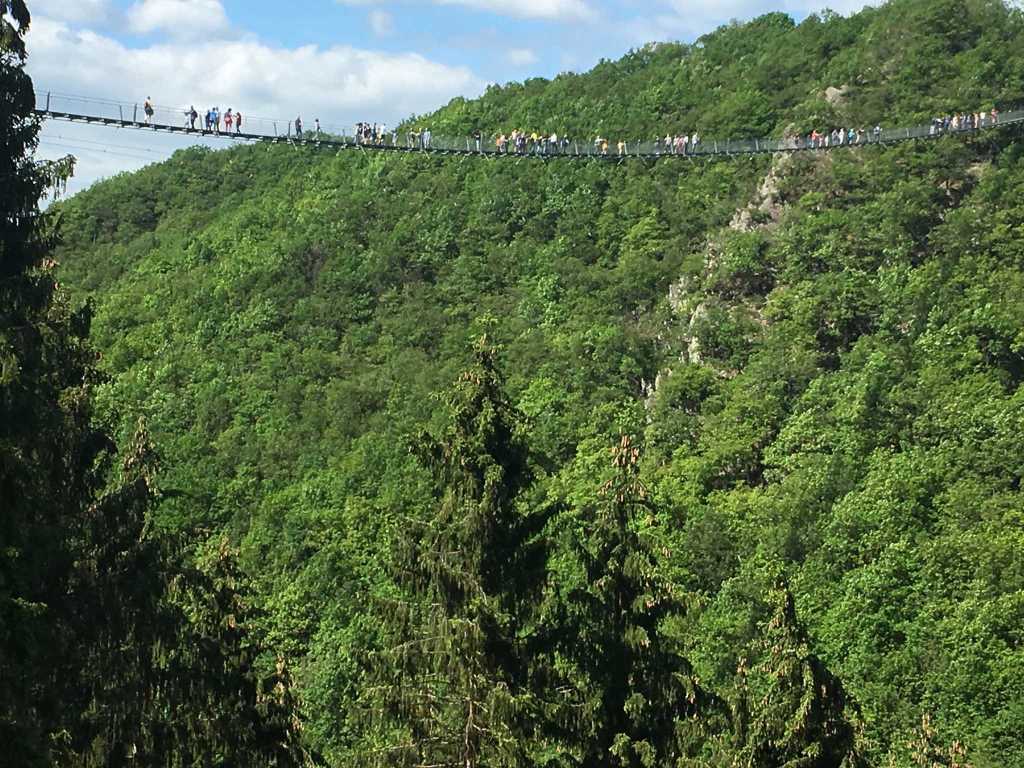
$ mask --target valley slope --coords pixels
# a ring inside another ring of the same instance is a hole
[[[708,162],[607,163],[466,160],[259,147],[183,150],[165,162],[102,183],[62,204],[61,278],[73,293],[96,301],[93,337],[108,376],[98,407],[126,442],[143,416],[162,455],[164,497],[156,516],[164,531],[233,540],[258,584],[270,639],[296,670],[308,715],[307,738],[335,765],[346,765],[355,736],[347,714],[358,688],[360,654],[374,638],[369,596],[387,590],[381,566],[405,516],[425,515],[432,502],[429,474],[408,449],[417,434],[440,429],[448,412],[437,396],[472,359],[472,339],[484,334],[496,344],[508,394],[523,416],[537,462],[538,496],[566,514],[552,528],[575,526],[571,511],[597,497],[611,446],[630,433],[644,445],[643,478],[658,511],[644,532],[657,542],[665,578],[693,597],[694,611],[667,627],[708,687],[729,691],[740,657],[753,655],[767,587],[784,571],[816,651],[859,703],[872,763],[911,765],[909,742],[927,713],[946,742],[963,741],[975,766],[1024,766],[1024,510],[1020,489],[1024,424],[1024,140],[1008,130],[899,146]],[[416,119],[441,134],[520,129],[644,139],[682,129],[712,136],[780,135],[788,130],[926,121],[935,114],[1024,104],[1024,16],[993,0],[898,0],[848,18],[816,15],[797,25],[781,13],[720,29],[692,45],[654,45],[586,73],[505,86]],[[550,581],[567,578],[556,553]]]

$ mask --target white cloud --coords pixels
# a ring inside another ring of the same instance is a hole
[[[35,22],[28,38],[31,54],[29,69],[38,89],[138,102],[150,95],[159,107],[166,105],[167,111],[158,112],[159,122],[184,121],[183,109],[193,103],[201,113],[211,105],[241,109],[248,119],[247,128],[272,131],[271,122],[261,123],[254,116],[267,115],[287,120],[301,113],[309,124],[318,116],[326,129],[351,125],[355,119],[384,120],[391,124],[410,115],[433,109],[457,95],[477,96],[485,85],[466,68],[443,65],[414,53],[386,53],[341,46],[326,49],[312,45],[295,48],[274,47],[252,39],[227,40],[214,38],[192,42],[185,57],[179,44],[161,43],[133,49],[111,38],[88,30],[75,30],[66,24],[42,18]]]
[[[445,6],[456,5],[510,17],[559,21],[578,21],[595,19],[597,14],[585,0],[408,0],[412,2],[427,2],[432,4]],[[336,0],[337,4],[351,6],[365,6],[377,4],[382,0]]]
[[[34,17],[44,17],[79,24],[83,23],[94,24],[104,22],[111,15],[111,5],[110,0],[34,0],[30,5],[30,11]]]
[[[590,20],[596,17],[595,11],[583,0],[511,0],[440,0],[433,0],[441,5],[460,5],[512,17],[567,21],[577,21]]]
[[[521,67],[528,66],[536,63],[539,59],[533,50],[526,48],[513,48],[506,51],[506,59],[508,63],[514,66]]]
[[[393,34],[394,30],[394,20],[392,15],[386,11],[374,10],[369,13],[368,18],[371,28],[377,37],[384,37]]]
[[[225,30],[228,26],[227,15],[220,0],[140,0],[128,9],[127,14],[128,25],[133,32],[145,34],[157,31],[162,31],[179,38],[193,38]]]

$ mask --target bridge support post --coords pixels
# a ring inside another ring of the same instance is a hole
[[[133,123],[137,123],[137,105],[138,104],[134,105],[133,114]]]
[[[51,93],[47,91],[46,106],[46,112],[50,112],[51,98]]]
[[[123,110],[123,106],[119,104],[119,111],[120,119],[123,124],[124,121]]]

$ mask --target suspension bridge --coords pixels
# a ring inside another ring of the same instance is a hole
[[[817,152],[873,145],[891,145],[909,141],[931,140],[950,135],[970,135],[1003,129],[1024,123],[1024,110],[1013,110],[997,114],[983,113],[980,124],[944,128],[933,123],[902,127],[875,127],[850,133],[844,130],[842,140],[830,139],[828,134],[813,142],[806,137],[735,139],[702,138],[682,151],[661,141],[621,141],[609,138],[583,141],[562,139],[556,143],[530,142],[524,150],[495,146],[493,138],[453,137],[433,136],[425,132],[389,132],[381,140],[367,141],[341,133],[308,130],[297,136],[292,122],[244,116],[243,128],[215,130],[191,126],[190,110],[154,107],[154,114],[147,119],[138,104],[37,91],[35,115],[44,119],[236,142],[283,144],[327,149],[448,155],[546,159],[561,158],[618,161],[628,158],[641,158],[646,160],[691,159],[812,151]]]

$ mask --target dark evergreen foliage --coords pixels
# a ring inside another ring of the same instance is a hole
[[[572,545],[583,565],[583,583],[562,596],[558,624],[562,637],[560,652],[570,663],[569,679],[578,687],[580,700],[575,706],[566,738],[583,767],[594,768],[610,765],[637,768],[676,765],[696,756],[722,708],[718,699],[700,686],[690,664],[664,634],[664,621],[687,613],[679,590],[662,578],[650,543],[637,530],[650,522],[655,511],[640,480],[640,450],[630,437],[624,435],[613,451],[614,474],[601,489],[597,507],[579,511],[583,536]]]
[[[747,712],[741,736],[745,742],[741,751],[741,763],[752,768],[855,768],[863,765],[855,725],[858,710],[848,697],[841,683],[813,652],[806,631],[797,619],[793,597],[787,584],[783,581],[777,584],[768,597],[774,613],[764,626],[761,651],[762,659],[757,671],[764,682],[765,692],[759,700],[743,705]]]
[[[218,642],[256,676],[244,683],[225,658],[225,679],[259,703],[282,653],[307,719],[302,742],[334,766],[426,760],[572,765],[616,743],[622,763],[685,755],[684,766],[855,760],[897,768],[931,764],[1024,767],[1022,456],[1024,158],[1019,132],[1008,130],[893,147],[707,163],[461,163],[433,157],[331,156],[294,149],[187,150],[140,173],[110,180],[58,207],[68,235],[58,250],[62,280],[79,296],[95,295],[94,338],[110,381],[95,390],[96,409],[128,446],[143,414],[163,457],[160,497],[147,530],[174,536],[208,530],[238,546],[247,615],[244,637],[217,628],[234,598],[191,599],[193,631],[169,621],[169,636],[220,638],[189,658],[217,665]],[[588,72],[491,89],[480,101],[456,101],[428,119],[436,133],[512,129],[633,136],[695,129],[706,137],[925,120],[939,113],[1024,104],[1024,14],[997,0],[893,0],[847,18],[824,12],[797,23],[780,13],[721,28],[691,45],[649,46]],[[25,744],[50,729],[43,704],[60,696],[37,681],[59,649],[38,643],[70,572],[70,558],[38,558],[64,531],[35,516],[30,497],[57,520],[71,456],[91,465],[90,452],[74,448],[92,355],[72,333],[68,352],[53,327],[85,328],[65,309],[43,312],[53,280],[37,269],[4,299],[2,462],[3,501],[15,500],[0,557],[4,642],[0,700],[37,702],[35,721],[2,721]],[[596,493],[608,470],[607,449],[621,434],[643,435],[646,502]],[[281,706],[266,727],[217,698],[217,717],[240,726],[237,745],[293,743]],[[502,349],[503,392],[473,359],[469,340],[485,329]],[[788,575],[801,623],[767,597],[779,568]],[[499,704],[466,748],[467,702]],[[698,687],[733,703],[732,722],[699,704]],[[431,398],[468,365],[477,371],[448,403]],[[405,448],[422,431],[443,435],[417,458]],[[26,316],[48,319],[47,334],[17,336]],[[71,355],[56,375],[39,366]]]
[[[49,737],[64,725],[59,679],[54,674],[65,655],[75,649],[75,638],[67,634],[70,607],[67,593],[75,567],[74,542],[99,484],[93,465],[108,448],[102,435],[92,428],[88,392],[95,379],[95,356],[83,341],[88,331],[87,314],[75,315],[57,289],[47,255],[51,240],[38,204],[42,193],[71,172],[71,162],[38,166],[30,157],[38,138],[31,81],[24,72],[24,38],[31,20],[22,0],[0,1],[0,737],[8,754],[21,755],[25,766],[46,765],[50,751]]]
[[[530,655],[531,616],[543,582],[544,552],[536,540],[540,525],[521,504],[532,474],[517,414],[505,396],[495,364],[494,351],[483,338],[477,342],[474,367],[461,374],[445,405],[451,422],[438,441],[424,435],[416,450],[436,478],[436,507],[426,520],[407,519],[397,543],[392,575],[403,596],[390,602],[382,649],[370,676],[365,706],[371,708],[373,736],[382,743],[363,760],[368,764],[407,766],[528,766],[531,738],[538,727],[536,694],[529,685],[533,660]]]
[[[73,168],[73,160],[38,164],[32,157],[38,138],[32,83],[24,71],[29,14],[23,0],[0,0],[0,737],[11,766],[113,767],[140,764],[173,768],[200,765],[298,766],[307,754],[298,744],[298,706],[283,665],[262,673],[253,662],[261,647],[221,602],[238,593],[233,573],[202,580],[152,528],[149,512],[157,496],[157,460],[145,429],[139,426],[118,461],[117,448],[94,413],[94,392],[103,379],[88,337],[92,312],[89,304],[75,313],[54,279],[51,253],[56,243],[53,218],[38,209],[46,190],[58,191]],[[192,605],[173,599],[183,584],[188,584]],[[215,603],[202,611],[203,600]]]

